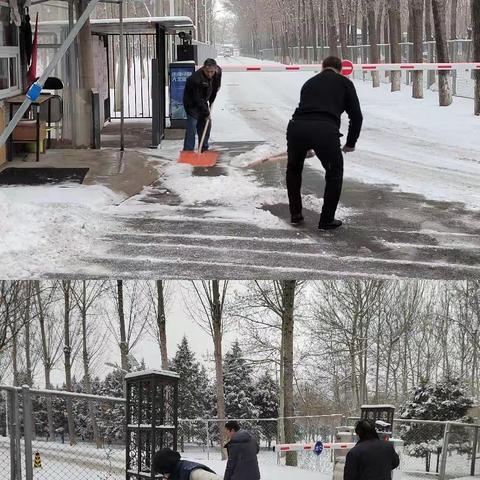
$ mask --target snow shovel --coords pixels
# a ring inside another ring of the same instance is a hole
[[[206,135],[208,129],[211,121],[209,116],[204,127],[198,151],[182,151],[179,156],[178,163],[184,163],[189,164],[195,167],[212,167],[216,165],[220,153],[215,151],[206,151],[202,153],[202,150]]]

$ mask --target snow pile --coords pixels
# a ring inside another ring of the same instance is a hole
[[[163,171],[163,186],[180,197],[184,206],[195,206],[199,205],[216,207],[207,215],[218,216],[248,222],[267,228],[285,227],[285,222],[262,208],[272,205],[289,203],[285,187],[265,187],[250,174],[232,167],[226,167],[228,175],[212,176],[196,176],[192,174],[193,169],[190,165],[172,164]],[[323,200],[311,195],[305,195],[304,200],[305,207],[320,212]],[[345,217],[350,213],[343,208],[340,213]]]
[[[70,264],[73,257],[80,257],[89,253],[94,243],[105,230],[105,222],[98,213],[98,208],[119,200],[118,196],[104,187],[42,187],[16,187],[0,188],[0,254],[2,258],[2,274],[19,278],[39,269],[53,271],[58,268],[61,272]]]

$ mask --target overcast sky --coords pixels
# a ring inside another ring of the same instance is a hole
[[[190,309],[194,311],[199,307],[194,292],[186,289],[190,287],[188,282],[169,282],[168,287],[167,336],[167,346],[169,359],[173,357],[184,335],[187,336],[190,346],[197,356],[197,360],[206,360],[213,356],[213,343],[211,337],[194,321],[185,305],[186,300],[194,306]],[[133,354],[138,361],[144,359],[148,368],[161,369],[159,348],[156,342],[151,337],[147,331],[142,335],[142,339],[134,349]],[[102,356],[94,364],[94,374],[102,377],[114,368],[104,363],[111,363],[120,364],[119,348],[111,338],[109,343],[103,350]],[[64,380],[63,362],[60,358],[52,377],[53,384],[61,384]],[[228,349],[238,335],[233,330],[224,334],[224,352]],[[76,365],[75,372],[78,378],[82,377],[81,355],[76,357]],[[229,295],[238,288],[238,284],[233,283],[229,284]],[[37,372],[37,378],[43,378],[41,366]]]

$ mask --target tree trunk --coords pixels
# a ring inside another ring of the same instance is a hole
[[[337,0],[337,7],[339,22],[339,33],[342,56],[343,59],[347,59],[349,57],[347,45],[348,44],[347,35],[347,20],[346,7],[344,3],[345,0]]]
[[[51,383],[51,359],[49,354],[45,320],[42,298],[41,299],[40,284],[38,280],[35,283],[38,314],[40,327],[43,361],[44,366],[45,388],[48,390],[52,388]],[[49,435],[48,441],[54,441],[55,435],[53,419],[53,412],[52,399],[49,395],[46,400],[47,406],[48,435]]]
[[[125,372],[129,371],[128,352],[126,329],[124,307],[123,281],[118,279],[117,284],[118,308],[119,321],[120,337],[120,341],[121,367],[125,375]]]
[[[413,41],[414,63],[423,63],[423,28],[424,0],[411,0],[413,37]],[[420,99],[424,98],[423,85],[423,71],[413,71],[413,85],[412,94],[413,98]]]
[[[166,325],[165,301],[164,294],[164,285],[162,280],[156,281],[157,293],[157,322],[159,334],[161,357],[162,369],[167,370],[169,369],[168,360],[167,346]]]
[[[427,42],[430,42],[434,40],[433,36],[432,21],[432,0],[425,0],[425,33]],[[430,88],[435,82],[435,71],[427,71],[427,88]],[[434,49],[432,45],[428,43],[428,62],[433,63],[435,60]]]
[[[222,460],[225,460],[227,456],[224,448],[225,442],[224,430],[225,422],[225,401],[224,388],[223,365],[222,342],[222,317],[223,315],[221,305],[219,282],[218,280],[213,280],[212,285],[213,299],[212,320],[214,339],[214,350],[216,381],[217,413],[217,418],[221,420],[218,424],[221,449],[222,453]]]
[[[458,0],[451,0],[451,12],[450,39],[454,40],[458,38],[457,33],[457,18]]]
[[[327,10],[328,26],[329,24],[328,30],[328,34],[329,56],[338,56],[338,52],[337,31],[335,13],[334,4],[334,0],[327,0]]]
[[[472,36],[474,61],[480,62],[480,0],[471,0],[472,33]],[[480,116],[480,70],[476,70],[475,73],[474,101],[474,111],[475,115]]]
[[[397,0],[389,0],[388,9],[390,37],[390,54],[392,63],[401,63],[401,48],[400,44],[401,40],[401,21],[400,6]],[[401,91],[401,71],[391,71],[391,92]]]
[[[314,6],[313,0],[310,0],[310,8],[311,30],[311,42],[313,46],[313,59],[314,63],[318,63],[319,58],[318,51],[318,20],[316,14],[316,10]]]
[[[33,385],[33,372],[32,365],[31,348],[30,344],[31,340],[30,326],[31,316],[31,306],[32,288],[32,284],[29,280],[26,284],[26,296],[25,319],[25,349],[26,371],[26,379],[27,383],[31,388]]]
[[[290,418],[294,416],[294,400],[293,381],[294,375],[293,354],[294,344],[293,340],[294,336],[294,308],[296,281],[282,281],[283,307],[282,332],[284,383],[284,393],[285,443],[295,443],[295,429],[294,420]],[[291,466],[297,466],[297,456],[296,452],[287,452],[286,461],[286,465]]]
[[[86,289],[86,282],[82,280],[82,290],[80,306],[82,326],[82,358],[84,374],[84,379],[85,389],[87,394],[92,394],[92,385],[90,371],[90,356],[88,350],[87,312],[88,304]],[[94,403],[89,401],[88,406],[89,415],[92,427],[96,448],[98,449],[103,447],[103,443],[100,435],[96,418]]]
[[[65,382],[66,390],[70,392],[72,391],[72,366],[71,355],[72,351],[71,347],[70,328],[70,311],[71,313],[70,300],[71,286],[70,281],[62,281],[62,286],[64,297],[64,356],[65,378]],[[66,402],[67,420],[69,441],[71,446],[76,445],[75,436],[75,426],[73,412],[72,400],[67,397]]]
[[[17,323],[16,312],[14,312],[11,321],[12,348],[11,357],[12,361],[13,379],[13,386],[19,386],[19,382],[18,359],[18,344],[17,327]],[[6,318],[8,319],[9,315],[8,306],[6,312]]]
[[[379,64],[379,56],[378,37],[376,21],[376,12],[375,14],[376,0],[367,0],[368,29],[369,33],[370,49],[371,63],[375,64]],[[374,88],[378,88],[380,85],[380,79],[379,72],[373,70],[372,75],[372,83]]]
[[[442,63],[449,63],[449,57],[446,33],[446,0],[432,0],[436,44],[437,56],[437,62]],[[453,102],[449,81],[450,72],[446,71],[440,71],[438,75],[439,89],[439,102],[440,106],[448,106]]]

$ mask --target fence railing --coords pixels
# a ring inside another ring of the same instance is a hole
[[[440,480],[480,476],[480,444],[479,440],[480,424],[476,423],[470,423],[407,419],[395,419],[393,425],[393,436],[404,441],[402,453],[402,473],[410,478],[423,477],[427,475],[437,475]],[[349,417],[346,422],[352,425],[358,418],[354,417]]]
[[[59,391],[0,386],[0,472],[9,474],[10,480],[63,480],[67,478],[74,480],[123,480],[125,473],[125,398]],[[430,421],[406,419],[394,419],[394,437],[403,440],[401,471],[403,478],[419,479],[432,474],[443,480],[480,476],[480,424],[472,423]],[[285,443],[280,434],[284,423],[291,422],[294,433],[294,443],[330,442],[334,440],[336,427],[355,423],[355,418],[345,418],[340,415],[320,415],[262,419],[237,419],[243,427],[251,431],[257,436],[260,446],[260,465],[275,465],[277,461],[276,444]],[[199,459],[219,459],[222,447],[220,440],[223,421],[218,419],[179,419],[179,449],[184,455]],[[310,451],[296,453],[299,468],[331,474],[333,470],[332,456],[325,453],[318,457]]]
[[[450,79],[452,92],[454,96],[469,98],[474,98],[475,72],[465,70],[452,72]],[[291,63],[317,63],[323,58],[329,55],[329,47],[317,47],[309,46],[305,49],[301,47],[289,47],[289,57]],[[474,61],[473,54],[473,47],[472,40],[464,39],[448,41],[449,58],[452,63],[461,63]],[[370,45],[360,45],[356,46],[348,46],[349,58],[353,63],[371,63]],[[424,62],[437,63],[437,55],[434,41],[424,42],[423,54]],[[409,42],[400,43],[402,63],[414,61],[413,43]],[[262,60],[283,61],[280,49],[262,49],[259,55]],[[437,73],[432,71],[424,75],[424,86],[433,90],[438,90]],[[391,63],[390,44],[379,44],[380,63]],[[402,72],[402,83],[407,86],[412,84],[412,72]],[[360,80],[368,80],[372,77],[369,73],[355,72],[353,78]],[[389,73],[379,75],[382,83],[390,83]]]

